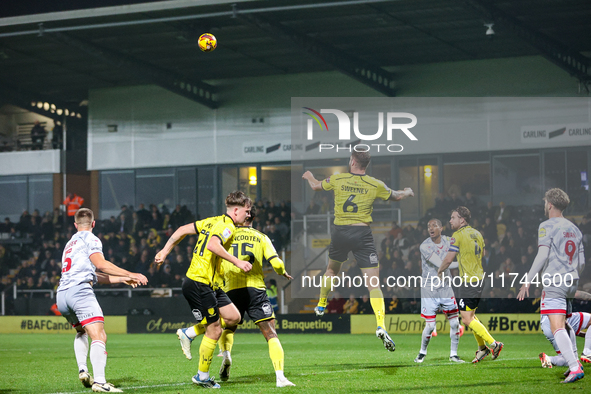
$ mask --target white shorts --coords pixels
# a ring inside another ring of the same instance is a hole
[[[57,291],[56,302],[58,310],[67,320],[74,327],[82,326],[83,327],[89,324],[97,322],[104,322],[104,318],[102,310],[93,291],[92,286],[88,283],[83,283],[58,292]]]
[[[572,328],[577,336],[585,336],[580,334],[582,329],[588,326],[591,319],[591,314],[582,312],[574,312],[571,317],[566,320],[567,322]],[[555,341],[555,339],[550,326],[550,320],[547,315],[542,315],[541,320],[541,326],[545,336],[550,342],[554,348],[557,354],[560,354],[560,351]]]
[[[443,287],[432,290],[428,287],[421,287],[421,316],[428,322],[435,322],[436,314],[439,310],[446,314],[448,320],[457,317],[459,312],[454,293],[452,288],[448,287]]]
[[[569,287],[544,287],[541,299],[541,309],[540,313],[543,315],[556,314],[564,314],[568,319],[572,313],[572,302],[578,286],[578,280],[573,285]]]

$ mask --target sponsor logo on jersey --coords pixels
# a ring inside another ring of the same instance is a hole
[[[265,315],[270,316],[272,313],[272,308],[270,304],[270,303],[265,302],[262,306],[262,310]]]
[[[197,322],[201,322],[203,319],[201,312],[197,309],[193,309],[192,312],[194,316],[197,321]]]
[[[539,231],[539,238],[542,238],[546,236],[546,229],[544,228],[540,228]]]
[[[232,233],[230,229],[229,228],[225,228],[222,234],[222,235],[224,238],[224,240],[226,240],[230,237]]]
[[[373,265],[378,264],[378,258],[376,253],[371,253],[369,257],[370,261],[370,265],[371,264]]]

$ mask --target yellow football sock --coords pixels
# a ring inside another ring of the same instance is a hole
[[[197,336],[202,335],[206,332],[204,331],[206,331],[204,326],[200,324],[197,324],[193,326],[193,327]]]
[[[370,300],[375,316],[376,316],[377,326],[385,328],[385,305],[382,292],[380,288],[374,289],[370,292]]]
[[[213,358],[213,354],[216,347],[217,341],[209,338],[204,334],[199,350],[199,371],[204,372],[208,372]]]
[[[234,340],[234,332],[231,330],[225,329],[222,333],[222,334],[219,341],[219,346],[221,351],[227,351],[231,352],[233,346]]]
[[[478,319],[474,318],[470,323],[469,326],[474,332],[475,336],[480,337],[482,341],[490,345],[495,342],[494,338],[490,334],[486,328]],[[477,338],[480,347],[483,345]]]
[[[275,371],[283,371],[284,365],[284,352],[282,348],[281,344],[278,338],[274,336],[274,338],[269,339],[268,343],[269,349],[269,354]]]
[[[320,294],[318,306],[322,307],[326,307],[327,305],[327,299],[332,287],[332,283],[333,277],[331,277],[324,275],[322,279]]]

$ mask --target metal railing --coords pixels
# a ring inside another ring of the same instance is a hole
[[[134,294],[149,292],[160,297],[172,297],[174,293],[181,293],[183,288],[177,287],[172,288],[99,288],[95,288],[94,291],[100,295],[102,293],[126,293],[128,298],[132,298]],[[36,289],[30,290],[18,289],[15,282],[12,287],[0,292],[0,304],[1,302],[0,310],[3,317],[6,313],[6,293],[12,291],[13,300],[16,300],[19,294],[49,294],[49,298],[54,299],[55,297],[56,291],[52,289]]]

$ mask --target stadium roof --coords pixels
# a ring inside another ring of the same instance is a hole
[[[75,106],[87,99],[89,89],[153,83],[213,108],[217,106],[215,80],[337,70],[376,89],[376,95],[396,96],[397,67],[405,65],[538,55],[543,56],[586,84],[591,80],[591,60],[587,55],[591,50],[591,2],[584,0],[336,0],[229,1],[197,0],[140,1],[106,0],[47,2],[22,1],[3,4],[0,15],[0,93],[5,103],[17,105],[45,98],[65,106]],[[204,32],[214,33],[218,40],[218,49],[205,54],[198,49],[197,39]]]

